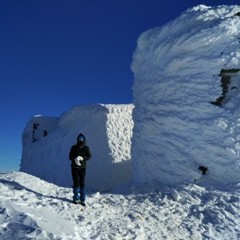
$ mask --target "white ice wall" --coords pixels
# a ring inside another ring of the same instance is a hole
[[[240,182],[240,143],[240,109],[239,105],[240,99],[239,88],[235,89],[234,98],[228,97],[228,101],[221,107],[211,104],[211,101],[215,101],[222,93],[220,73],[222,69],[240,69],[240,17],[234,14],[240,12],[240,6],[225,6],[209,7],[201,5],[190,9],[183,13],[176,19],[163,26],[148,30],[139,37],[137,47],[134,53],[133,60],[131,67],[134,73],[134,103],[135,107],[133,113],[134,126],[132,148],[132,156],[134,179],[137,183],[156,182],[168,185],[175,185],[192,182],[201,175],[197,168],[202,165],[208,168],[207,176],[203,176],[208,184],[224,184]],[[236,74],[236,82],[240,83],[240,74]]]
[[[48,118],[39,116],[32,119],[28,122],[22,136],[23,142],[23,149],[21,165],[21,171],[32,174],[50,182],[63,186],[72,186],[70,166],[71,163],[68,156],[71,146],[76,143],[77,135],[81,132],[85,134],[87,141],[87,145],[91,148],[92,159],[88,161],[86,180],[86,186],[88,190],[99,191],[104,191],[109,190],[130,180],[132,176],[131,163],[131,141],[133,124],[132,117],[133,104],[119,105],[110,105],[96,104],[94,105],[78,106],[66,112],[58,119],[58,123],[55,129],[50,132],[47,136],[32,142],[31,138],[33,127],[33,123],[40,123],[39,128],[44,124],[47,129],[57,118]]]

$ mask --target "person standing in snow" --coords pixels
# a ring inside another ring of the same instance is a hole
[[[74,182],[73,189],[73,203],[77,204],[79,203],[84,206],[85,206],[86,194],[85,184],[85,180],[87,160],[91,159],[91,154],[90,150],[88,146],[86,146],[86,140],[85,136],[81,133],[80,133],[77,138],[77,144],[76,144],[72,146],[69,154],[69,158],[72,162],[71,167],[73,182]]]

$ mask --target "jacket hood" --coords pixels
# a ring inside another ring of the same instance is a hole
[[[84,138],[84,142],[86,145],[86,139],[84,135],[85,134],[80,133],[77,138],[77,144],[79,142],[79,138],[82,137]]]

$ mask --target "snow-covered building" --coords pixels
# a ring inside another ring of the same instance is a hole
[[[81,132],[86,136],[87,144],[90,148],[92,156],[87,165],[86,186],[88,190],[99,191],[106,191],[127,182],[132,178],[131,161],[131,143],[133,123],[132,118],[132,114],[133,104],[128,104],[116,105],[110,104],[106,105],[102,104],[94,104],[92,105],[78,106],[64,113],[59,118],[42,116],[36,116],[29,120],[23,132],[22,137],[23,147],[20,172],[21,171],[34,175],[43,179],[61,186],[71,187],[73,183],[71,175],[71,162],[68,156],[71,146],[77,142],[77,135]]]
[[[163,26],[148,30],[139,37],[131,67],[134,74],[133,96],[134,100],[133,104],[125,105],[107,105],[99,104],[83,106],[78,106],[66,112],[60,118],[52,118],[41,116],[34,117],[27,124],[22,136],[23,142],[23,149],[21,165],[21,170],[62,186],[71,186],[72,182],[68,154],[71,146],[75,144],[78,133],[84,133],[92,153],[92,158],[88,163],[88,167],[86,181],[88,189],[100,191],[108,190],[127,182],[133,177],[135,183],[154,183],[175,186],[181,184],[197,182],[201,184],[222,185],[239,183],[240,179],[240,91],[240,6],[225,6],[208,7],[204,5],[199,5],[184,12],[177,18]]]
[[[184,12],[177,18],[163,26],[148,30],[139,37],[136,49],[134,53],[131,67],[135,77],[133,86],[134,102],[133,119],[134,123],[132,147],[132,157],[134,180],[138,183],[155,182],[169,185],[176,185],[188,183],[192,183],[204,173],[203,178],[198,182],[222,185],[232,183],[239,183],[240,179],[240,50],[240,6],[222,6],[210,7],[199,5]]]

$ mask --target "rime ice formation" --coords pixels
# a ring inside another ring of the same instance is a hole
[[[70,166],[71,163],[68,156],[71,146],[76,143],[78,133],[84,133],[87,140],[87,145],[91,148],[92,158],[88,163],[86,181],[86,186],[88,190],[97,191],[105,191],[127,182],[132,178],[131,161],[130,152],[131,154],[131,141],[133,124],[132,117],[132,113],[133,105],[109,105],[98,104],[94,105],[78,106],[66,112],[59,118],[54,118],[42,116],[33,117],[27,124],[22,134],[23,150],[20,171],[26,172],[61,186],[72,186]]]
[[[202,173],[198,168],[202,166],[208,169],[206,173],[199,182],[222,186],[228,184],[238,183],[240,179],[240,89],[240,19],[239,14],[240,6],[224,6],[210,7],[199,5],[184,12],[177,18],[163,26],[148,30],[139,37],[137,47],[134,53],[131,67],[134,74],[134,103],[133,118],[134,124],[132,146],[132,159],[134,180],[139,183],[154,182],[170,185],[192,183],[201,177]]]

